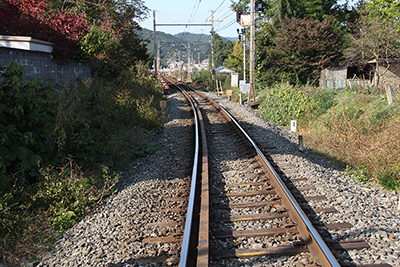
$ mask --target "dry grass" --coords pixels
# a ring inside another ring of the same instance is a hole
[[[43,254],[47,245],[51,243],[57,235],[56,231],[55,231],[49,227],[46,211],[39,210],[34,213],[24,217],[23,220],[17,223],[22,231],[16,230],[12,236],[8,235],[0,240],[0,259],[4,266],[22,266],[26,265],[28,260],[33,261]],[[24,227],[21,223],[26,225],[28,227]]]
[[[374,101],[360,98],[358,103],[353,103],[353,106],[339,105],[329,112],[300,130],[305,137],[306,144],[319,152],[332,157],[351,166],[357,166],[358,169],[363,169],[371,178],[375,179],[380,172],[391,169],[400,170],[400,124],[399,126],[400,113],[398,108],[391,111],[390,117],[386,117],[371,123],[374,117],[379,111],[372,112]]]

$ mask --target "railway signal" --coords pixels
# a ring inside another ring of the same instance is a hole
[[[266,4],[261,0],[259,0],[255,2],[255,11],[259,12],[263,12],[265,10]]]
[[[243,13],[244,12],[240,9],[236,11],[236,21],[237,23],[241,23],[241,17]]]

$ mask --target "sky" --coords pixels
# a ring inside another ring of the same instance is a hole
[[[230,8],[231,0],[144,0],[144,5],[150,9],[147,19],[139,23],[144,28],[151,30],[153,30],[153,10],[156,10],[156,24],[163,24],[167,23],[171,24],[186,24],[190,23],[203,24],[210,24],[211,14],[211,10],[214,10],[214,29],[220,36],[227,37],[237,37],[237,31],[235,30],[242,27],[236,22],[236,14]],[[211,26],[157,26],[156,30],[172,34],[176,34],[182,32],[186,32],[198,34],[210,34]]]

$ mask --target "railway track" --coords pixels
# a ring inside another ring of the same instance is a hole
[[[361,249],[369,246],[361,239],[345,243],[333,242],[328,231],[352,226],[345,223],[323,224],[318,221],[318,215],[337,211],[333,208],[311,209],[307,203],[311,201],[317,202],[325,197],[309,194],[313,189],[304,178],[290,178],[286,160],[282,160],[279,154],[265,156],[261,150],[236,121],[220,107],[197,92],[190,90],[183,85],[176,85],[191,103],[197,136],[195,142],[191,180],[184,186],[185,196],[179,200],[186,204],[180,206],[180,218],[166,224],[160,223],[153,225],[160,227],[175,227],[182,229],[164,237],[150,238],[144,242],[155,242],[176,243],[180,245],[179,266],[266,266],[279,262],[290,262],[295,266],[299,266],[303,263],[308,266],[351,266],[346,250]],[[168,260],[168,265],[178,264],[178,258]],[[175,82],[164,76],[172,86]],[[386,264],[367,266],[391,266]]]
[[[351,177],[332,167],[328,166],[329,162],[316,158],[307,148],[301,153],[297,148],[297,140],[293,134],[254,115],[250,110],[232,103],[212,93],[202,92],[222,105],[240,121],[240,125],[252,138],[265,157],[260,156],[251,146],[247,136],[236,131],[237,126],[231,123],[229,117],[219,114],[220,108],[212,106],[189,89],[186,95],[193,100],[193,106],[176,87],[171,85],[173,89],[164,91],[169,95],[166,110],[165,128],[153,137],[161,147],[155,153],[139,160],[126,171],[118,186],[119,192],[104,200],[103,204],[92,211],[63,235],[35,266],[227,266],[322,266],[304,237],[269,172],[270,168],[263,165],[266,159],[289,190],[341,266],[355,266],[360,263],[365,266],[398,266],[398,214],[389,201],[397,198],[376,187],[357,183]],[[202,154],[198,154],[197,180],[194,198],[202,201],[189,205],[194,175],[194,143],[195,123],[193,107],[199,107],[201,112],[196,111],[199,122],[203,121],[204,128],[199,139],[208,141],[198,145]],[[189,224],[188,214],[189,206],[193,206],[193,224]],[[186,235],[190,238],[186,245],[182,246]],[[370,247],[363,239],[368,240]]]

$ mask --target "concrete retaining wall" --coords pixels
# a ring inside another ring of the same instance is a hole
[[[85,79],[83,78],[92,77],[92,72],[90,64],[86,62],[82,62],[52,59],[51,54],[44,52],[24,50],[4,47],[0,47],[0,63],[3,67],[7,66],[9,62],[14,61],[25,68],[25,73],[23,77],[24,82],[36,79],[41,82],[49,81],[63,85],[63,84],[74,81],[78,78]]]

